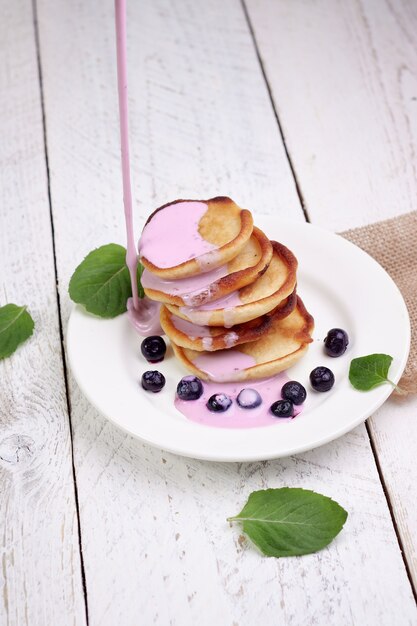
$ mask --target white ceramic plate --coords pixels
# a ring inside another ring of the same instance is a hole
[[[348,369],[352,358],[378,352],[394,356],[390,371],[391,380],[398,382],[407,360],[410,342],[410,325],[407,310],[398,288],[382,268],[368,255],[341,237],[305,223],[291,223],[268,217],[259,217],[256,222],[270,237],[287,245],[299,260],[298,290],[307,308],[315,318],[314,340],[306,356],[288,372],[289,378],[299,380],[309,390],[308,378],[311,370],[318,365],[327,365],[335,373],[336,383],[330,393],[309,392],[304,411],[292,421],[283,420],[266,427],[245,429],[212,428],[189,421],[176,410],[173,401],[177,382],[186,372],[176,360],[169,347],[165,360],[157,366],[167,379],[166,387],[158,394],[145,393],[138,382],[142,374],[149,366],[140,354],[141,339],[130,326],[126,314],[109,321],[89,315],[79,305],[73,309],[68,326],[67,347],[70,365],[81,390],[100,413],[130,434],[150,444],[178,454],[202,459],[222,461],[247,461],[277,458],[314,448],[343,435],[370,416],[390,395],[392,388],[387,384],[368,392],[359,392],[352,388],[348,380]],[[323,340],[329,328],[340,327],[348,332],[351,341],[345,355],[336,359],[326,356],[323,351]]]

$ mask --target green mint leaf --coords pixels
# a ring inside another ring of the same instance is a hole
[[[141,283],[141,279],[144,268],[144,267],[139,261],[138,266],[137,272],[138,292],[138,297],[142,299],[145,295],[144,290]]]
[[[347,512],[338,504],[330,498],[317,493],[299,488],[286,488],[263,490],[252,492],[245,506],[237,516],[228,519],[228,521],[241,521],[243,525],[243,530],[264,555],[276,557],[293,556],[313,553],[327,546],[341,530],[347,518]]]
[[[129,271],[126,265],[126,249],[122,246],[112,243],[100,247],[90,252],[77,268],[71,278],[69,285],[69,293],[72,300],[77,303],[84,305],[87,311],[104,318],[112,318],[125,312],[127,299],[132,295]],[[138,270],[138,288],[139,296],[143,297],[144,293],[140,281],[141,274],[143,270],[139,263]]]
[[[351,361],[349,372],[349,380],[354,388],[363,391],[367,391],[387,382],[395,386],[388,378],[388,372],[393,359],[391,356],[384,354],[372,354],[367,356],[356,358]]]
[[[32,335],[34,327],[34,321],[26,309],[26,306],[18,306],[15,304],[8,304],[0,308],[0,359],[4,359],[14,353],[18,346],[25,341]]]

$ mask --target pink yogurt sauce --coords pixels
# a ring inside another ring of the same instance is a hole
[[[185,401],[175,397],[175,406],[186,418],[201,425],[220,428],[250,428],[270,426],[289,421],[294,418],[276,418],[270,411],[270,406],[277,400],[281,399],[281,388],[289,380],[285,373],[281,373],[273,377],[254,381],[223,383],[203,382],[204,394],[196,401]],[[240,391],[245,388],[257,390],[262,399],[261,406],[251,409],[243,409],[237,403],[236,399]],[[213,413],[206,406],[208,399],[215,393],[224,393],[230,396],[233,402],[229,409],[223,413]],[[301,412],[303,405],[295,407],[294,417]]]
[[[198,325],[175,316],[172,316],[171,320],[176,329],[185,334],[191,338],[207,337],[211,337],[210,327]]]
[[[187,306],[199,305],[215,297],[218,288],[216,283],[229,273],[227,265],[223,265],[209,272],[186,278],[175,280],[169,280],[161,278],[145,269],[142,274],[141,282],[143,287],[160,291],[167,294],[181,297]]]
[[[218,309],[223,309],[230,308],[238,306],[242,304],[242,302],[239,295],[239,291],[234,291],[217,300],[217,301],[208,302],[198,307],[198,310],[205,311],[210,311]]]
[[[163,331],[160,325],[159,318],[160,303],[151,300],[145,296],[144,298],[139,299],[137,308],[134,308],[133,299],[129,298],[127,302],[127,314],[129,321],[139,335],[146,337],[152,335],[162,335]]]
[[[258,380],[238,382],[221,382],[227,372],[228,377],[256,364],[254,358],[236,349],[231,349],[198,356],[194,361],[198,368],[208,374],[212,380],[208,382],[203,382],[204,394],[197,400],[185,401],[175,397],[175,406],[184,416],[193,421],[203,425],[221,428],[250,428],[273,425],[294,418],[275,418],[270,411],[270,406],[277,400],[281,399],[281,388],[289,379],[285,373],[280,373],[275,376]],[[256,389],[262,398],[261,406],[251,409],[241,408],[237,403],[236,398],[242,389]],[[224,393],[230,396],[233,402],[229,409],[222,413],[211,412],[206,405],[209,398],[215,393]],[[299,414],[303,405],[299,405],[294,412],[294,416]]]
[[[228,379],[239,377],[241,371],[248,369],[256,364],[255,359],[251,356],[244,353],[237,349],[229,349],[227,350],[220,350],[209,354],[201,353],[193,360],[194,364],[202,371],[208,374],[209,378],[214,381],[223,382],[227,376]]]
[[[198,230],[199,222],[209,207],[206,203],[195,201],[175,203],[157,211],[144,228],[139,243],[139,255],[145,257],[156,266],[162,268],[169,268],[198,257],[202,271],[208,271],[218,265],[218,257],[217,246],[206,241],[200,234]]]
[[[209,325],[212,310],[223,309],[223,315],[224,325],[227,329],[233,326],[234,312],[234,308],[243,304],[239,296],[239,291],[235,291],[217,300],[208,302],[200,306],[188,306],[180,307],[180,311],[190,319],[194,323]]]
[[[201,339],[204,350],[211,351],[213,343],[213,338],[209,327],[198,325],[175,316],[172,317],[172,322],[176,329],[192,339]],[[227,348],[233,347],[239,339],[238,334],[232,331],[224,335],[224,342]]]

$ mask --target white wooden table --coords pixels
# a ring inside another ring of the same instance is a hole
[[[0,363],[0,468],[1,516],[0,623],[8,626],[115,625],[241,626],[298,624],[389,626],[417,624],[415,593],[417,582],[417,401],[389,402],[366,423],[339,440],[311,452],[283,460],[248,464],[215,464],[181,458],[143,445],[106,422],[83,398],[66,366],[63,340],[70,309],[67,287],[72,270],[91,248],[112,241],[124,243],[112,1],[3,0],[0,23],[0,302],[28,303],[36,323],[35,337],[11,358]],[[417,177],[417,13],[415,0],[131,0],[128,8],[132,160],[137,230],[151,209],[176,197],[209,197],[225,193],[257,214],[267,213],[313,222],[336,232],[416,209]],[[261,558],[224,519],[239,510],[252,489],[285,485],[308,487],[333,497],[350,512],[345,529],[333,544],[316,555],[278,560]]]

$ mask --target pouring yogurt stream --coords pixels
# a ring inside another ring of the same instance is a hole
[[[128,130],[126,24],[126,0],[115,0],[117,63],[118,89],[124,210],[127,241],[126,263],[130,273],[132,296],[127,303],[127,310],[129,321],[138,333],[143,336],[163,334],[159,321],[160,304],[145,296],[139,299],[137,282],[138,254],[134,238]],[[210,262],[215,246],[204,240],[199,234],[197,228],[200,219],[206,210],[206,204],[195,201],[193,209],[196,220],[189,220],[189,202],[187,209],[178,202],[175,211],[165,213],[163,221],[156,213],[152,220],[152,225],[142,237],[139,245],[149,259],[156,253],[159,259],[162,251],[166,267],[181,263],[185,260],[198,256],[207,260],[207,271],[210,267]],[[262,405],[250,412],[252,419],[248,420],[248,411],[237,406],[235,401],[226,416],[222,414],[214,414],[206,408],[207,398],[221,387],[235,397],[241,388],[235,384],[204,382],[205,391],[199,400],[192,402],[186,402],[176,397],[175,406],[192,421],[218,427],[239,428],[251,426],[264,426],[280,422],[269,413],[268,408],[272,400],[277,398],[277,391],[289,378],[282,372],[267,380],[251,381],[251,388],[262,390],[263,400]],[[184,279],[175,286],[180,293],[183,286],[189,294],[191,289],[198,295],[210,282],[227,274],[227,268],[219,268],[189,279]],[[163,231],[172,232],[172,227],[179,222],[184,225],[187,232],[182,231],[183,239],[180,246],[166,243],[173,239],[163,236]],[[249,357],[241,352],[225,354],[227,360],[233,359],[233,369],[237,370],[253,365],[246,362]],[[217,359],[211,354],[200,358],[210,362],[204,364],[209,371],[214,366],[215,371],[224,371],[221,357]],[[187,211],[187,219],[181,219],[182,210]],[[191,312],[193,303],[192,297],[187,303]],[[175,213],[170,224],[169,213]],[[152,281],[152,277],[145,275],[145,280]],[[240,354],[245,362],[240,364]],[[299,406],[294,416],[303,408]],[[208,304],[206,310],[213,308]]]
[[[127,304],[129,320],[140,335],[160,334],[161,330],[159,322],[159,305],[146,297],[139,300],[137,280],[138,256],[135,241],[133,225],[131,181],[130,176],[130,162],[128,132],[127,78],[126,26],[126,0],[115,0],[116,34],[118,91],[120,124],[121,156],[123,187],[123,195],[127,242],[127,248],[126,263],[130,274],[132,295]]]
[[[120,122],[121,156],[124,207],[127,241],[126,263],[130,274],[132,295],[127,304],[129,320],[140,335],[164,334],[159,323],[159,313],[160,303],[151,300],[147,297],[139,298],[137,282],[138,254],[136,247],[133,224],[132,199],[128,129],[127,83],[126,16],[126,0],[115,0],[118,93]],[[207,208],[204,203],[195,202],[193,208],[195,220],[189,221],[190,202],[186,208],[179,203],[176,210],[164,215],[164,219],[160,221],[157,214],[153,219],[152,225],[139,244],[142,250],[146,250],[150,259],[155,254],[163,253],[167,268],[195,256],[207,255],[207,268],[209,268],[210,254],[216,247],[200,237],[196,240],[196,226]],[[212,272],[178,282],[177,289],[179,293],[184,288],[194,290],[199,293],[211,282],[227,274],[227,268],[223,267]],[[182,230],[183,240],[180,245],[166,243],[173,239],[162,235],[164,230],[172,233],[172,228],[178,224],[178,218],[183,225]],[[155,280],[145,270],[145,282]],[[170,223],[170,214],[176,213]],[[180,218],[184,210],[184,219]],[[155,231],[160,234],[156,238]]]

